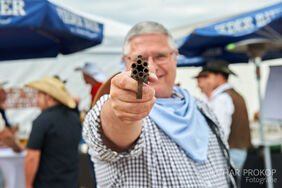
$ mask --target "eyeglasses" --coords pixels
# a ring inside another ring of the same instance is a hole
[[[128,56],[126,55],[127,60],[131,63],[136,61],[139,55],[141,55],[143,61],[147,61],[148,62],[149,57],[153,57],[152,58],[155,64],[160,65],[166,64],[170,62],[169,61],[171,57],[171,55],[175,53],[175,51],[170,51],[172,52],[167,52],[161,53],[163,52],[152,54],[153,55],[148,55],[144,54],[146,55],[141,54],[132,56]]]

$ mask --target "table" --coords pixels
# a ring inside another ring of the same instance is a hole
[[[0,148],[0,170],[1,170],[5,180],[5,188],[25,188],[25,183],[24,164],[24,160],[26,155],[26,151],[24,151],[20,153],[16,153],[10,148]]]

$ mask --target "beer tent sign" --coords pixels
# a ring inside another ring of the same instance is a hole
[[[63,54],[69,54],[97,45],[101,43],[103,38],[103,24],[79,15],[62,7],[45,0],[0,0],[0,60],[5,60],[28,59],[32,58],[55,57],[60,53]]]

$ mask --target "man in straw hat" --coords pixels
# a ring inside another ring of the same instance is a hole
[[[71,188],[78,188],[78,167],[79,163],[78,146],[81,136],[81,125],[78,113],[74,109],[76,105],[74,100],[65,87],[64,83],[57,78],[53,77],[46,77],[46,78],[27,83],[26,86],[33,88],[39,91],[38,96],[38,105],[42,111],[42,112],[33,122],[32,128],[27,146],[27,155],[25,161],[26,188],[60,188],[64,187]]]
[[[234,90],[232,86],[228,81],[229,75],[236,75],[228,66],[227,62],[220,60],[215,60],[207,63],[207,65],[203,67],[202,71],[196,76],[198,82],[198,86],[205,95],[204,99],[212,109],[217,117],[224,131],[226,139],[230,146],[230,152],[231,158],[234,164],[237,169],[242,169],[247,154],[247,150],[251,145],[250,132],[248,114],[245,102],[242,96],[238,92]]]

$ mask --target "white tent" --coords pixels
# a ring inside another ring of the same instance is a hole
[[[122,43],[125,35],[130,28],[130,26],[122,23],[99,17],[84,14],[85,17],[91,18],[104,24],[104,37],[101,45],[73,54],[65,56],[61,55],[55,58],[31,59],[27,60],[5,61],[0,62],[0,82],[5,81],[9,83],[5,85],[5,89],[17,87],[22,87],[26,83],[33,80],[42,78],[49,75],[57,75],[61,78],[67,81],[66,86],[73,96],[79,96],[81,100],[79,107],[81,109],[88,109],[90,104],[90,86],[85,84],[82,75],[81,71],[73,71],[77,67],[81,67],[86,62],[94,62],[102,69],[107,77],[108,77],[117,72],[120,71],[120,65],[122,50]],[[35,119],[40,112],[38,108],[24,108],[20,109],[7,109],[7,115],[11,124],[18,124],[21,130],[28,134],[31,127],[32,120]]]

